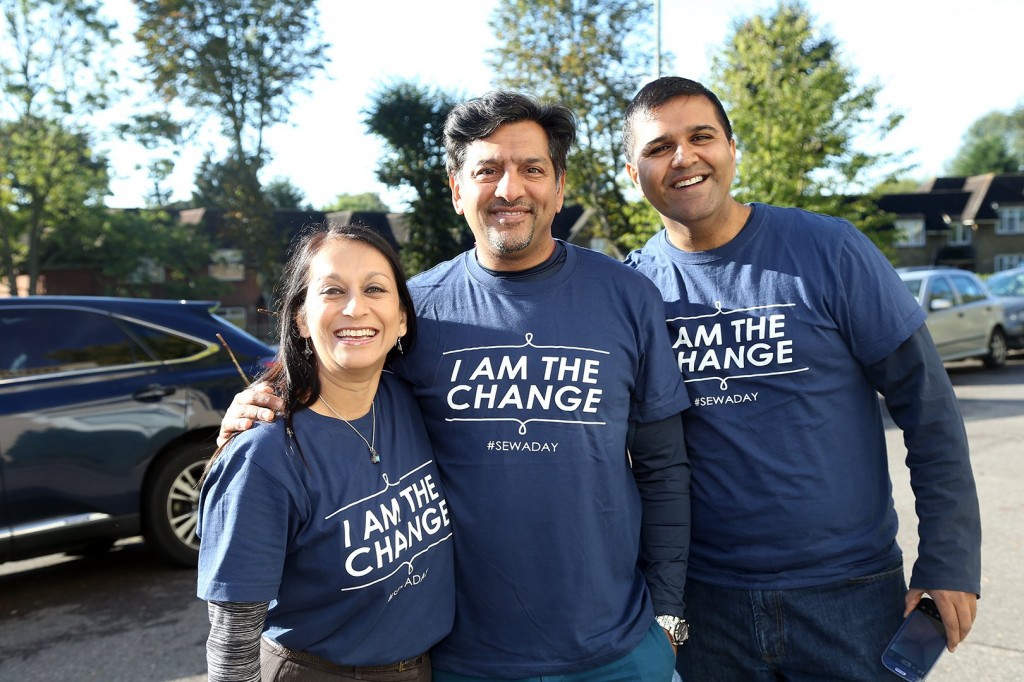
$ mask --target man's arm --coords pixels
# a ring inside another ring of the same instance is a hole
[[[966,637],[976,616],[976,602],[980,589],[980,565],[981,537],[979,504],[969,457],[968,442],[955,392],[926,327],[922,324],[915,333],[887,358],[866,368],[865,372],[872,384],[885,398],[890,415],[903,432],[919,524],[918,558],[914,566],[906,601],[906,613],[910,612],[926,591],[935,600],[946,627],[948,647],[951,652]]]
[[[640,556],[656,614],[684,617],[683,589],[685,583],[690,533],[690,469],[685,448],[682,420],[678,413],[666,419],[646,424],[631,422],[627,441],[634,477],[641,497],[642,519]]]
[[[236,394],[223,419],[217,441],[218,447],[222,447],[235,433],[247,430],[253,426],[254,420],[269,422],[273,421],[277,413],[283,412],[284,404],[283,399],[275,395],[269,385],[262,383],[258,383],[243,391]]]

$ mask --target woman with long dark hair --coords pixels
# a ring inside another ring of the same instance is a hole
[[[278,317],[280,344],[277,361],[260,379],[286,400],[284,417],[237,435],[212,459],[200,496],[199,596],[209,602],[211,630],[207,648],[210,680],[298,680],[430,680],[429,648],[450,630],[454,612],[451,529],[447,506],[420,411],[408,386],[383,369],[389,356],[412,346],[417,332],[414,309],[396,253],[376,232],[362,226],[334,226],[306,232],[295,244],[280,281]]]

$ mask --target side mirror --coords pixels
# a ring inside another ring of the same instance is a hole
[[[935,298],[930,301],[929,306],[929,311],[937,311],[949,309],[953,307],[953,303],[951,300],[944,298]]]

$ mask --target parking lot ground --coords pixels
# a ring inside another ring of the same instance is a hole
[[[138,539],[131,539],[101,558],[85,559],[57,556],[0,565],[0,679],[24,682],[77,682],[85,680],[108,682],[199,682],[206,679],[204,645],[208,627],[205,605],[195,597],[195,571],[169,568],[150,555]],[[1018,355],[1003,370],[984,370],[979,362],[958,363],[947,366],[965,417],[982,508],[983,530],[983,592],[975,628],[956,653],[942,655],[928,682],[1018,682],[1024,679],[1024,620],[1020,593],[1024,578],[1021,530],[1024,526],[1024,356]],[[890,424],[887,433],[895,499],[901,522],[900,542],[906,554],[908,571],[916,554],[916,521],[900,432]]]
[[[1024,678],[1024,616],[1022,612],[1021,587],[1024,583],[1024,554],[1021,530],[1024,526],[1024,357],[1018,355],[1002,370],[984,370],[979,362],[952,363],[947,366],[961,405],[971,446],[973,469],[978,488],[982,515],[982,597],[978,605],[978,619],[969,636],[953,655],[945,652],[928,678],[929,682],[1018,682]],[[908,471],[904,463],[906,451],[899,431],[890,425],[887,435],[896,504],[901,526],[899,541],[905,552],[908,575],[916,554],[916,521]]]

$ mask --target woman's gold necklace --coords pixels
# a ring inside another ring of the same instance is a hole
[[[319,399],[333,414],[349,426],[360,438],[366,444],[371,456],[370,461],[375,464],[380,462],[380,457],[374,446],[375,440],[376,423],[375,412],[375,399],[371,402],[372,428],[371,439],[368,441],[355,426],[343,417],[320,395]]]

